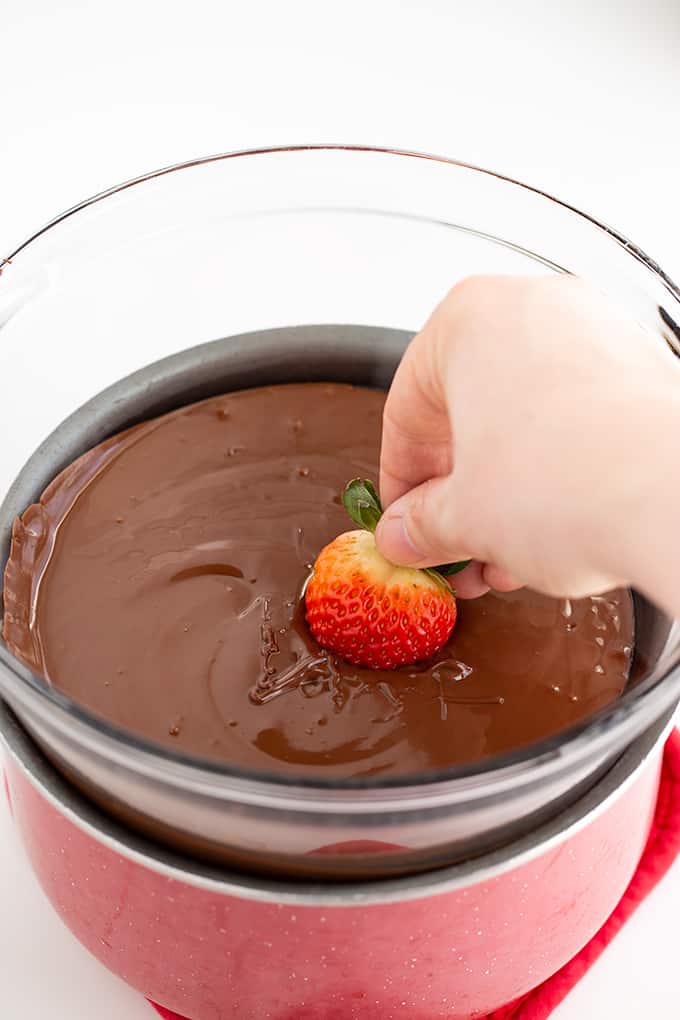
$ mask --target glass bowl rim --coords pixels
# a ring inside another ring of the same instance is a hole
[[[540,188],[503,173],[462,160],[425,152],[394,147],[335,142],[267,146],[222,152],[163,166],[126,180],[94,194],[61,212],[27,237],[5,257],[0,256],[0,273],[23,251],[47,232],[72,216],[99,202],[138,185],[184,170],[239,158],[283,154],[300,154],[306,152],[341,152],[405,157],[455,167],[507,183],[547,201],[578,217],[606,235],[656,276],[673,297],[680,301],[680,288],[647,253],[622,233],[592,215]]]

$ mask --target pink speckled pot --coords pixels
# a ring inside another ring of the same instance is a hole
[[[589,940],[618,903],[642,853],[653,817],[667,718],[640,736],[604,778],[574,806],[527,837],[476,860],[427,874],[369,883],[315,885],[248,878],[172,854],[121,828],[84,801],[48,764],[6,708],[0,710],[0,725],[7,753],[8,797],[30,861],[51,903],[78,939],[105,965],[145,995],[193,1020],[458,1020],[483,1015],[527,991],[557,970]]]

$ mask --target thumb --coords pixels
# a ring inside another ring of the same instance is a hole
[[[376,531],[376,540],[379,550],[388,560],[399,565],[425,567],[471,558],[472,553],[461,525],[461,520],[456,498],[456,487],[453,475],[430,480],[412,489],[389,506],[378,523]]]

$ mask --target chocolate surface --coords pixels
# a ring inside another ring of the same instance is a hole
[[[5,579],[4,637],[14,653],[70,697],[124,728],[172,748],[245,767],[305,776],[364,777],[413,773],[473,761],[553,734],[614,699],[626,685],[633,638],[632,602],[627,590],[568,603],[525,591],[459,603],[459,620],[450,641],[431,662],[382,673],[355,668],[322,652],[306,630],[299,594],[317,552],[337,534],[352,527],[339,501],[345,482],[355,476],[376,478],[384,392],[339,385],[297,384],[237,392],[193,405],[128,430],[90,451],[63,472],[16,524]]]

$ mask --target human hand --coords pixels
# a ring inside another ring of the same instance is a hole
[[[386,511],[375,535],[380,549],[393,562],[423,566],[469,558],[475,561],[453,580],[461,597],[475,597],[491,587],[504,591],[525,584],[550,595],[579,597],[626,583],[655,586],[644,565],[658,538],[649,534],[648,502],[667,497],[668,472],[678,459],[667,438],[680,424],[680,365],[670,350],[579,280],[567,276],[542,278],[474,277],[454,287],[410,345],[395,376],[384,411],[380,490]]]

